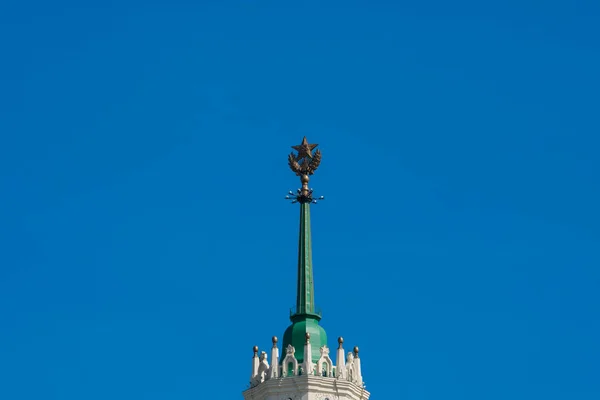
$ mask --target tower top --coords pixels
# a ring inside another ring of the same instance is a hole
[[[300,214],[297,273],[296,307],[290,312],[291,325],[284,332],[281,348],[284,354],[280,357],[277,337],[273,337],[270,351],[271,363],[267,362],[267,352],[258,352],[258,348],[253,348],[252,371],[249,390],[244,391],[244,400],[262,400],[278,398],[306,398],[350,400],[368,400],[370,394],[366,390],[362,379],[361,364],[357,347],[345,357],[342,338],[338,338],[338,347],[335,352],[337,364],[334,366],[327,343],[326,331],[319,325],[321,313],[315,306],[311,230],[310,205],[322,200],[323,196],[314,199],[313,191],[308,185],[309,180],[320,165],[322,156],[317,144],[312,144],[304,137],[300,144],[292,147],[295,151],[288,154],[288,166],[300,178],[301,186],[295,193],[290,191],[286,199],[300,204]]]
[[[300,224],[298,248],[296,305],[289,315],[292,322],[284,334],[283,341],[284,348],[288,345],[294,346],[296,350],[296,356],[301,363],[304,359],[304,344],[306,334],[311,334],[311,341],[315,346],[311,346],[312,352],[309,358],[315,361],[320,358],[319,348],[327,343],[326,334],[323,328],[317,323],[321,318],[321,314],[315,306],[314,293],[310,208],[310,203],[317,203],[317,199],[313,198],[313,190],[308,187],[309,176],[314,174],[320,164],[322,156],[320,149],[315,151],[318,144],[310,144],[305,136],[300,144],[292,147],[297,153],[292,152],[288,156],[288,165],[295,174],[300,177],[302,187],[297,190],[296,194],[290,191],[286,198],[295,203],[300,203]],[[319,199],[323,199],[322,195]]]

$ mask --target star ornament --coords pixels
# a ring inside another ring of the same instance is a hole
[[[312,150],[313,150],[319,145],[317,144],[309,144],[306,138],[307,137],[304,137],[301,144],[296,146],[291,147],[299,153],[296,157],[297,161],[307,157],[311,159],[312,159]]]

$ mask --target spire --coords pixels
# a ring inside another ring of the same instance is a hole
[[[321,161],[321,150],[312,151],[319,145],[308,143],[305,136],[301,144],[292,147],[297,153],[292,152],[288,157],[288,163],[291,169],[300,179],[302,185],[295,195],[291,190],[286,198],[300,205],[300,225],[298,251],[297,280],[296,307],[291,316],[292,325],[285,332],[283,345],[292,344],[296,349],[296,358],[302,363],[304,355],[303,347],[306,334],[311,336],[316,346],[310,346],[313,362],[320,358],[319,347],[326,344],[326,333],[318,324],[322,314],[315,308],[312,257],[311,224],[310,217],[310,203],[317,203],[317,199],[313,199],[313,190],[308,187],[309,176],[314,174]]]
[[[314,289],[312,265],[312,250],[310,220],[310,203],[303,202],[300,207],[300,226],[298,252],[298,274],[296,304],[296,313],[301,314],[315,314],[314,295]]]
[[[312,152],[319,144],[309,144],[305,136],[302,142],[299,146],[292,146],[298,153],[297,155],[292,152],[288,157],[289,166],[296,175],[300,177],[302,186],[294,197],[286,196],[286,198],[292,200],[292,203],[300,203],[300,225],[298,251],[298,265],[296,307],[295,312],[292,317],[301,315],[305,315],[320,319],[320,315],[315,308],[314,297],[314,289],[312,259],[312,250],[310,208],[310,203],[317,203],[317,200],[313,198],[313,190],[308,188],[309,175],[313,175],[320,163],[321,159],[321,151],[317,149],[313,156]],[[290,195],[294,193],[289,191]],[[323,199],[322,195],[319,199]]]
[[[361,360],[358,355],[358,347],[344,357],[343,338],[338,338],[336,366],[331,358],[325,330],[320,326],[321,314],[315,305],[315,301],[312,256],[310,206],[323,198],[313,198],[313,191],[308,185],[310,176],[314,174],[321,161],[321,151],[316,149],[317,144],[310,144],[304,137],[302,143],[292,147],[295,151],[288,155],[288,163],[293,172],[300,178],[301,186],[296,192],[290,191],[286,199],[300,205],[300,228],[299,233],[296,296],[296,306],[290,313],[291,324],[285,331],[282,342],[282,354],[280,358],[277,337],[272,337],[271,360],[269,364],[266,350],[261,352],[257,346],[253,347],[252,370],[249,388],[243,392],[244,400],[264,400],[278,398],[336,398],[351,400],[369,400],[370,394],[366,389],[362,379]],[[289,286],[286,291],[293,292],[291,282]],[[294,294],[289,293],[290,300]]]

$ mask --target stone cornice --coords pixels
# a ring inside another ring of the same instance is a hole
[[[368,400],[370,393],[355,383],[344,380],[332,378],[308,375],[302,376],[293,376],[282,378],[271,379],[253,388],[248,389],[243,392],[244,400],[254,400],[270,398],[280,396],[291,393],[325,393],[337,396],[341,399],[345,398],[356,400]]]

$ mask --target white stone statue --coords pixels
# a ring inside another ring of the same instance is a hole
[[[267,353],[263,351],[260,355],[259,360],[259,364],[257,376],[258,383],[262,383],[263,382],[267,379],[269,379],[269,365],[267,359]]]
[[[294,355],[295,351],[295,348],[290,344],[289,343],[286,349],[286,354],[289,355]]]
[[[354,365],[354,356],[352,352],[348,352],[347,354],[346,365],[346,376],[347,380],[352,382],[356,381],[356,375]]]

